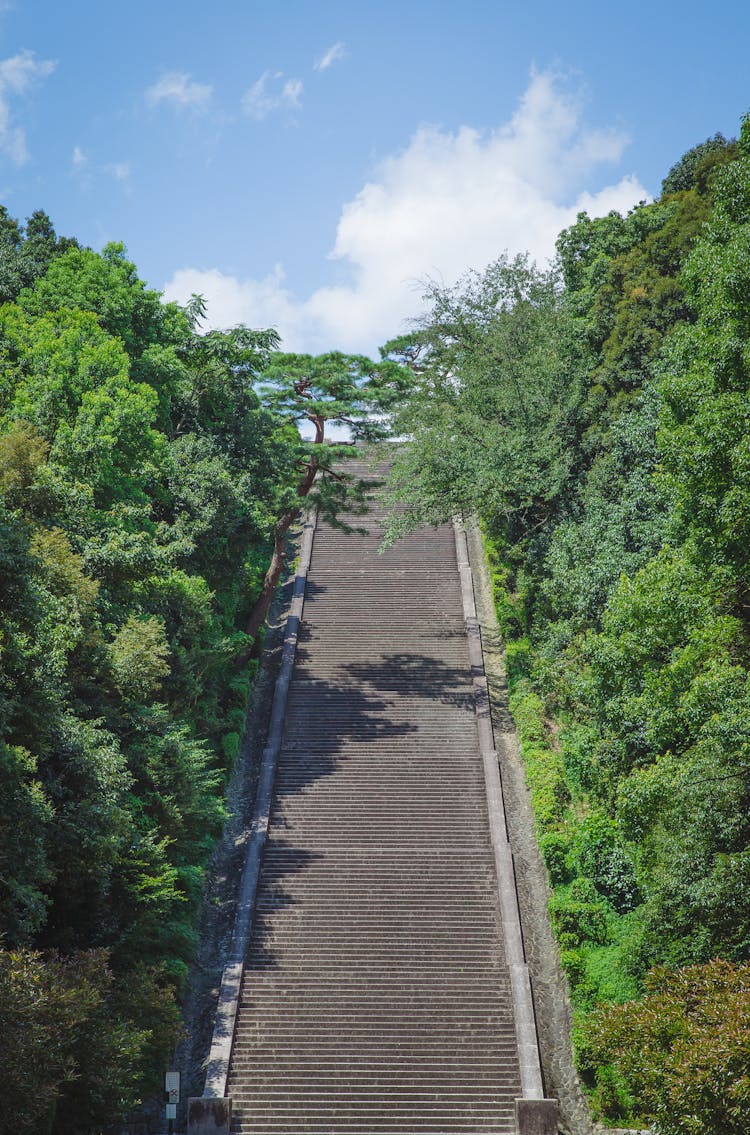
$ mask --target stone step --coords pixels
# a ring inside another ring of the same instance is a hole
[[[345,534],[322,522],[316,528],[297,655],[292,678],[235,1037],[230,1082],[236,1135],[457,1135],[462,1132],[507,1134],[514,1129],[514,1098],[521,1092],[509,976],[505,966],[498,899],[454,537],[449,526],[419,531],[381,554],[383,510],[377,503],[365,520],[369,535]]]

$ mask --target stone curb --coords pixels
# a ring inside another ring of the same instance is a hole
[[[649,1128],[645,1129],[617,1128],[608,1127],[597,1124],[594,1127],[594,1135],[654,1135],[654,1128]]]
[[[524,950],[513,860],[506,826],[502,787],[495,744],[479,626],[474,598],[472,570],[470,565],[466,532],[460,520],[454,519],[454,534],[475,699],[478,732],[483,761],[491,838],[495,856],[506,959],[510,971],[511,987],[523,1099],[529,1101],[545,1101],[536,1025],[529,973]]]
[[[263,751],[253,816],[237,906],[232,940],[223,972],[212,1042],[207,1064],[204,1098],[220,1099],[225,1097],[246,953],[251,933],[261,856],[267,835],[277,759],[281,744],[287,699],[303,612],[306,581],[311,557],[316,521],[316,513],[309,513],[305,521],[293,594],[285,626],[281,662],[274,692],[267,742]]]

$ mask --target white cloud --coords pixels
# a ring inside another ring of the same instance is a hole
[[[189,268],[178,270],[166,287],[165,295],[168,300],[175,299],[183,303],[194,293],[202,294],[207,297],[210,309],[208,313],[210,326],[228,327],[240,322],[248,322],[248,311],[253,313],[252,323],[256,326],[273,326],[282,318],[288,326],[298,318],[299,307],[285,286],[283,269],[278,264],[272,273],[263,279],[243,281],[214,269],[205,270]]]
[[[80,146],[76,145],[73,150],[72,155],[72,161],[73,167],[77,170],[83,170],[88,164],[88,157]]]
[[[130,166],[128,162],[114,162],[103,167],[104,171],[110,175],[116,181],[124,181],[129,178],[131,171]]]
[[[290,79],[284,85],[282,92],[282,101],[284,105],[294,108],[299,108],[301,105],[301,97],[303,89],[303,84],[301,80],[297,79]]]
[[[34,83],[49,76],[55,70],[56,62],[49,60],[37,60],[31,51],[23,51],[0,62],[0,150],[4,151],[15,165],[22,166],[29,158],[24,129],[14,123],[11,108],[12,97],[25,94]]]
[[[145,95],[146,101],[152,106],[162,102],[169,102],[181,108],[205,109],[212,97],[213,89],[210,84],[203,84],[193,81],[188,73],[180,72],[170,72],[165,74],[154,84],[146,90]]]
[[[345,57],[346,53],[344,42],[338,41],[328,48],[326,52],[318,59],[314,62],[314,69],[320,71],[326,70],[335,62],[339,61]]]
[[[624,133],[611,129],[591,129],[584,123],[582,95],[554,73],[533,74],[514,116],[497,130],[483,133],[465,125],[454,133],[427,126],[418,129],[405,149],[381,163],[376,176],[342,209],[330,258],[349,268],[349,283],[319,288],[305,299],[296,298],[286,285],[282,269],[263,280],[240,280],[214,270],[183,269],[167,285],[167,297],[184,301],[193,290],[205,295],[213,326],[225,326],[237,321],[280,329],[286,349],[318,351],[336,348],[373,352],[378,344],[403,330],[405,322],[421,311],[419,280],[436,276],[450,284],[470,267],[481,269],[503,252],[529,251],[540,263],[554,255],[555,236],[583,209],[600,216],[613,209],[625,211],[648,195],[635,176],[627,176],[593,193],[584,188],[602,164],[618,162],[628,141]]]
[[[3,89],[19,93],[24,93],[35,80],[46,77],[54,71],[56,65],[54,61],[37,61],[32,52],[25,50],[16,55],[0,62],[0,85]]]
[[[300,109],[301,99],[303,84],[301,80],[294,78],[285,79],[283,72],[275,72],[265,71],[244,95],[242,101],[243,110],[249,115],[259,121],[277,109]]]

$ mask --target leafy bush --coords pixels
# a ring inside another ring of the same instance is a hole
[[[0,951],[0,1056],[4,1077],[0,1105],[0,1129],[18,1135],[34,1135],[54,1129],[57,1135],[72,1135],[90,1129],[100,1130],[125,1116],[138,1100],[138,1084],[156,1087],[151,1069],[162,1064],[174,1044],[177,1032],[177,1014],[171,994],[153,971],[139,970],[125,983],[118,983],[110,969],[105,951],[85,951],[66,958],[29,950]]]
[[[734,965],[720,959],[703,965],[674,970],[659,967],[648,974],[643,1000],[601,1008],[587,1020],[582,1046],[585,1063],[595,1069],[599,1091],[606,1093],[613,1077],[622,1084],[639,1112],[656,1123],[661,1135],[744,1135],[750,1128],[750,963]]]
[[[515,690],[520,680],[530,676],[533,657],[532,646],[528,638],[520,638],[506,642],[505,653],[508,687],[511,692]]]
[[[548,737],[543,712],[543,703],[525,678],[518,682],[515,692],[510,700],[510,705],[520,736],[527,781],[530,789],[537,825],[541,832],[558,824],[564,818],[570,798],[560,755],[548,746]]]
[[[565,780],[559,755],[550,749],[533,746],[524,746],[523,750],[525,766],[533,803],[535,816],[540,830],[557,824],[563,819],[570,801],[570,793]]]
[[[539,847],[550,877],[550,881],[553,887],[570,882],[573,873],[569,860],[571,845],[570,835],[566,832],[552,830],[542,834],[539,839]]]
[[[593,881],[598,891],[611,902],[614,909],[621,913],[633,909],[641,900],[634,864],[624,847],[616,823],[601,813],[592,813],[581,823],[576,832],[572,850],[572,857],[580,873]]]
[[[550,913],[554,929],[562,949],[575,949],[587,942],[603,946],[609,939],[609,932],[606,905],[597,899],[595,887],[588,880],[578,879],[567,889],[556,893],[550,901]]]
[[[570,947],[562,950],[560,956],[561,963],[568,979],[571,989],[575,991],[583,986],[586,980],[586,960],[583,951],[579,948]]]

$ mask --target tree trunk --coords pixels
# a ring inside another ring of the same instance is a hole
[[[301,508],[290,511],[283,515],[277,523],[274,533],[274,547],[270,563],[266,573],[261,591],[255,603],[246,625],[246,633],[255,639],[266,618],[277,587],[284,563],[287,533],[290,527],[300,514]]]
[[[284,564],[287,534],[290,527],[301,514],[302,507],[290,510],[279,519],[274,530],[274,546],[271,561],[265,576],[261,591],[246,624],[246,633],[255,639],[266,618],[277,587]],[[313,487],[318,470],[318,461],[315,455],[311,455],[296,491],[299,498],[304,499]],[[324,419],[317,415],[310,415],[309,419],[315,427],[315,445],[323,444],[325,423]]]

